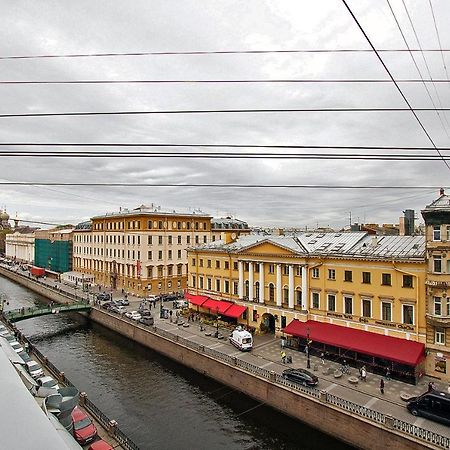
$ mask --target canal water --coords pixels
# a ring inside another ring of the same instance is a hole
[[[115,419],[123,431],[142,449],[278,449],[325,449],[342,450],[350,447],[231,389],[197,373],[98,325],[91,323],[80,315],[72,313],[40,317],[17,323],[18,327],[67,377],[111,418]],[[12,309],[46,301],[42,297],[0,276],[0,299],[8,302],[4,309]]]

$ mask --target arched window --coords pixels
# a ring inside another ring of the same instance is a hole
[[[296,300],[296,304],[300,306],[302,305],[302,292],[300,288],[298,287],[297,286],[295,293]]]
[[[270,283],[269,286],[269,300],[270,302],[274,302],[275,300],[275,289],[274,284]]]
[[[249,296],[249,282],[247,279],[245,282],[245,291],[244,296],[248,298]]]
[[[289,288],[286,286],[284,286],[283,289],[283,302],[284,304],[288,304],[289,298]]]
[[[260,293],[260,283],[257,281],[255,284],[255,298],[258,299],[259,299]]]

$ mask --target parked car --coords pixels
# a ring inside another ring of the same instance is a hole
[[[173,308],[175,309],[179,309],[188,308],[189,305],[187,301],[183,299],[173,300]]]
[[[117,299],[117,303],[120,305],[124,306],[128,306],[129,304],[129,300],[125,298],[123,298],[118,300]]]
[[[30,357],[26,351],[23,351],[18,353],[18,356],[20,356],[24,362],[25,363],[32,361],[31,357]]]
[[[107,310],[111,309],[114,305],[114,303],[110,301],[108,301],[100,303],[100,307]]]
[[[127,311],[126,307],[121,305],[117,305],[119,306],[113,306],[111,307],[111,311],[115,312],[119,314],[125,314]]]
[[[75,407],[71,414],[74,426],[74,436],[78,443],[83,446],[93,441],[97,436],[97,429],[88,415],[78,407]]]
[[[110,301],[111,299],[111,294],[103,292],[104,293],[101,293],[97,294],[97,300],[102,301]]]
[[[130,312],[126,312],[125,315],[126,317],[136,321],[140,319],[141,319],[142,316],[136,311],[132,311]]]
[[[153,326],[154,324],[154,318],[151,316],[145,316],[141,318],[137,321],[140,323],[147,326]]]
[[[151,317],[152,315],[151,311],[148,309],[139,308],[138,312],[140,313],[142,317]]]
[[[102,439],[100,439],[91,444],[88,448],[88,450],[113,450],[113,447]]]
[[[13,348],[16,353],[19,353],[24,351],[24,349],[20,343],[16,341],[11,341],[10,344],[12,348]]]
[[[312,387],[317,385],[319,381],[317,376],[308,371],[304,369],[285,369],[282,374],[283,378],[293,382]]]
[[[36,362],[30,359],[25,365],[25,367],[27,371],[32,377],[32,378],[36,379],[40,378],[44,376],[44,373],[42,367]]]
[[[45,377],[38,378],[36,381],[39,386],[45,387],[47,388],[59,390],[59,386],[55,380],[52,377],[48,376],[43,376]]]

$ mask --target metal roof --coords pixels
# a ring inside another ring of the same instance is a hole
[[[426,206],[425,210],[442,209],[450,209],[450,196],[445,194],[442,194],[439,198],[434,201],[429,205]]]
[[[335,232],[329,233],[305,232],[294,235],[281,236],[246,235],[227,245],[221,240],[192,247],[191,249],[232,252],[238,252],[255,246],[263,242],[271,243],[292,251],[300,256],[357,257],[364,258],[407,259],[425,259],[425,236],[376,236],[370,235],[366,232]]]

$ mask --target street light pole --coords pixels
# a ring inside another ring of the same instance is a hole
[[[309,370],[311,366],[310,361],[310,330],[311,329],[307,328],[307,339],[306,343],[307,359],[307,367]]]
[[[216,313],[217,311],[216,324],[216,336],[218,339],[219,333],[219,308],[217,308]]]

